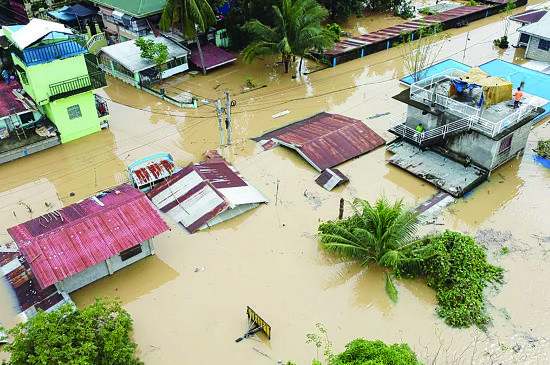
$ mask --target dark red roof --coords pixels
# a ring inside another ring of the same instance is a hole
[[[368,152],[384,144],[384,139],[359,120],[341,115],[323,112],[314,116],[267,133],[253,140],[259,141],[271,139],[281,144],[294,149],[301,155],[315,168],[320,172],[355,157]]]
[[[27,107],[21,102],[13,92],[13,90],[22,88],[21,84],[16,80],[12,80],[8,85],[3,78],[0,78],[0,118],[19,113],[26,111]]]
[[[531,24],[539,21],[547,12],[547,10],[541,9],[531,9],[533,10],[528,10],[522,13],[511,16],[510,15],[510,19],[516,21],[520,22],[524,24]]]
[[[169,229],[166,223],[142,192],[126,184],[106,192],[8,229],[8,231],[29,263],[41,287],[44,288],[71,276]]]
[[[219,48],[212,44],[203,44],[201,48],[206,69],[208,70],[228,63],[236,60],[236,57],[230,53],[224,50]],[[189,48],[191,50],[191,54],[189,57],[189,61],[198,66],[202,68],[202,64],[197,46],[192,44]]]

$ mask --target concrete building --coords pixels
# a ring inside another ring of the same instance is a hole
[[[550,62],[550,13],[546,13],[542,18],[536,22],[524,26],[518,29],[520,35],[518,45],[526,45],[525,57],[531,59],[539,61]]]
[[[54,123],[58,130],[63,143],[97,132],[105,125],[109,117],[106,105],[95,93],[96,90],[107,86],[104,72],[99,68],[96,57],[85,48],[85,40],[61,24],[34,18],[26,26],[3,26],[5,36],[10,40],[14,67],[25,92],[44,110],[47,117]]]
[[[154,253],[152,238],[170,229],[152,204],[142,192],[125,184],[32,220],[11,228],[8,231],[33,273],[40,288],[44,289],[53,286],[60,292],[69,293],[123,268]]]
[[[388,145],[387,149],[395,154],[388,161],[405,169],[455,196],[461,196],[484,181],[492,171],[511,159],[522,154],[535,117],[544,112],[539,106],[543,102],[539,98],[526,94],[522,97],[520,107],[515,109],[512,98],[514,86],[519,86],[500,78],[490,76],[476,67],[467,72],[451,69],[411,84],[411,88],[393,97],[407,105],[407,111],[401,118],[397,118],[389,130],[397,136],[396,140]]]

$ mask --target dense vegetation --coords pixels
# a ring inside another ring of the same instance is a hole
[[[358,338],[347,344],[345,351],[335,356],[329,365],[366,365],[370,364],[374,365],[378,364],[383,365],[387,364],[396,365],[421,365],[417,358],[415,353],[411,350],[407,344],[394,344],[389,346],[379,340],[369,341],[362,338]]]
[[[412,209],[404,207],[401,200],[391,204],[384,198],[380,198],[374,205],[361,199],[355,199],[352,205],[355,214],[342,220],[321,223],[319,229],[321,245],[324,249],[356,259],[363,265],[373,262],[392,271],[398,277],[425,277],[429,286],[436,290],[438,301],[438,314],[450,325],[455,327],[484,326],[491,320],[486,314],[483,292],[489,283],[502,283],[503,269],[487,263],[486,253],[468,236],[448,231],[442,234],[418,239],[415,236],[419,221],[418,216]],[[385,289],[393,300],[397,300],[397,292],[388,272]]]
[[[544,158],[550,159],[550,140],[542,140],[538,141],[537,149],[536,151],[538,155]]]
[[[111,302],[103,301],[96,299],[95,303],[81,310],[68,305],[63,306],[59,309],[48,313],[39,311],[36,317],[7,331],[12,339],[2,350],[12,354],[8,365],[68,364],[91,365],[134,365],[143,364],[135,356],[134,352],[137,345],[130,340],[129,335],[132,329],[133,321],[131,317],[120,305],[119,301]]]
[[[318,49],[322,50],[332,47],[335,38],[335,34],[320,24],[329,16],[327,10],[321,6],[314,0],[282,0],[282,7],[273,6],[272,11],[275,15],[275,26],[271,27],[253,19],[245,24],[244,28],[252,35],[254,41],[243,50],[243,60],[247,63],[251,63],[257,56],[276,55],[281,55],[287,74],[291,60],[297,56],[302,58],[309,53],[311,49]]]

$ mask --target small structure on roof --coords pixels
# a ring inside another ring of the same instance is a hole
[[[241,177],[237,170],[217,153],[209,153],[207,158],[204,162],[190,164],[151,190],[146,194],[156,207],[184,226],[189,233],[206,228],[230,219],[256,207],[261,203],[267,203],[268,199],[259,191]]]
[[[131,164],[127,169],[134,187],[144,192],[148,191],[153,187],[181,169],[174,163],[171,155],[167,153],[159,153],[141,159]]]
[[[265,146],[273,146],[279,144],[295,150],[311,165],[320,172],[368,152],[380,146],[385,144],[385,140],[360,120],[337,114],[322,112],[313,116],[267,133],[253,139]]]
[[[530,59],[547,62],[550,62],[550,13],[547,13],[538,20],[538,21],[521,27],[517,30],[520,34],[518,42],[518,46],[526,46],[525,57]]]
[[[153,35],[147,35],[142,39],[150,39],[157,43],[161,43],[167,46],[168,56],[166,63],[160,66],[162,73],[157,72],[157,65],[150,60],[141,57],[141,49],[136,45],[134,40],[124,42],[101,48],[98,54],[100,60],[101,68],[106,72],[138,88],[147,87],[154,83],[166,78],[189,69],[188,62],[189,50],[173,41],[163,36],[156,37]]]
[[[10,234],[32,271],[40,288],[45,289],[53,285],[60,291],[69,293],[127,266],[147,256],[154,254],[152,238],[170,228],[142,192],[126,184],[110,190],[8,229]]]
[[[323,187],[327,190],[330,191],[336,187],[350,181],[340,170],[328,168],[328,169],[324,170],[315,181],[318,184]]]

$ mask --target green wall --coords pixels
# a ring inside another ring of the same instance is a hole
[[[41,105],[43,105],[49,102],[49,85],[55,83],[65,81],[73,78],[87,75],[88,72],[83,54],[63,59],[55,60],[50,62],[26,67],[24,63],[17,57],[13,55],[14,62],[26,70],[27,77],[29,85],[23,83],[23,87],[34,100]]]
[[[52,102],[44,106],[47,116],[57,127],[60,133],[62,144],[96,132],[100,131],[100,117],[99,119],[92,90],[88,92],[79,94]],[[82,116],[71,120],[68,113],[67,108],[79,104]]]

